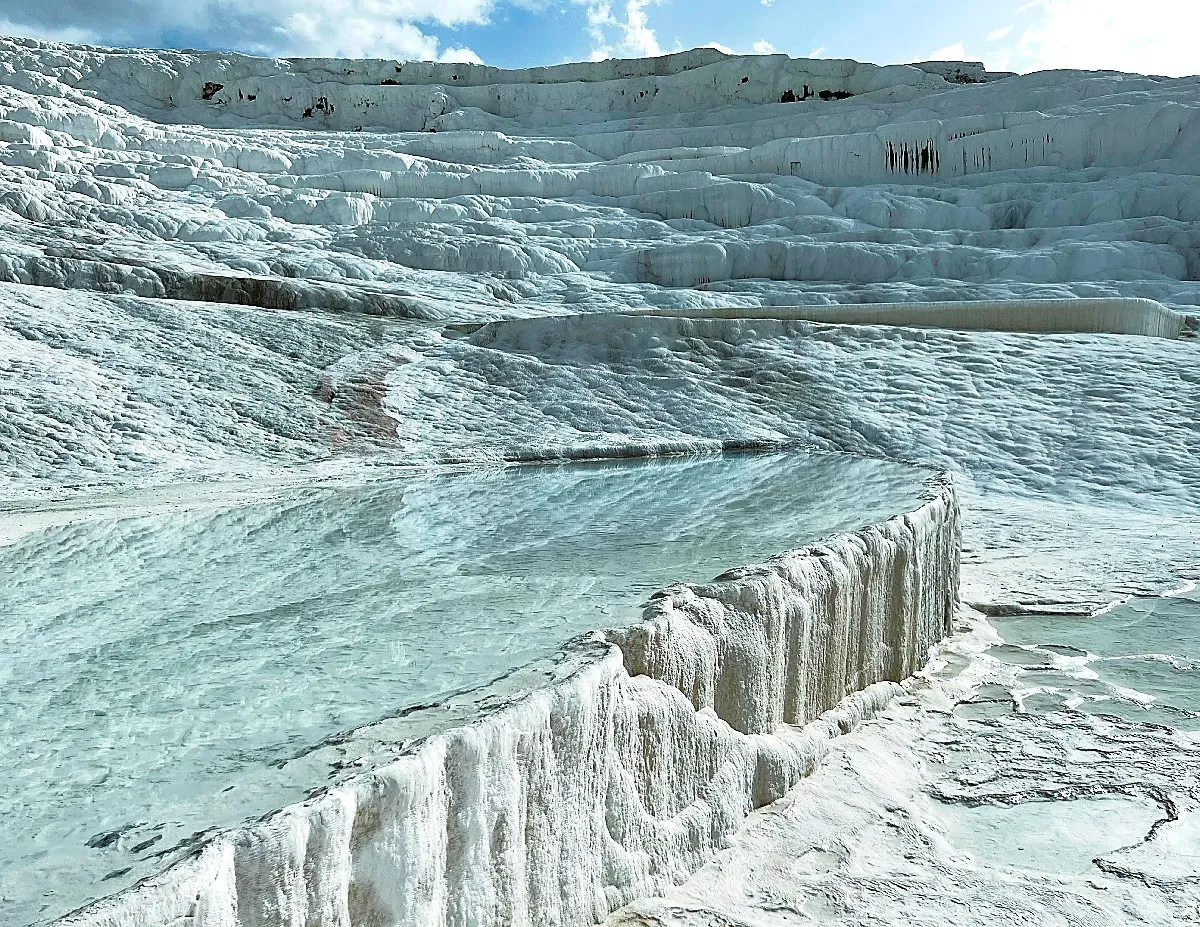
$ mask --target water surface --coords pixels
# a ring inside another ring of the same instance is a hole
[[[1114,875],[1164,884],[1175,879],[1193,880],[1200,869],[1200,819],[1186,798],[1196,782],[1196,733],[1200,728],[1200,595],[1194,590],[1178,596],[1133,599],[1097,616],[1026,616],[991,620],[1006,642],[986,652],[997,661],[992,677],[1005,682],[986,685],[975,700],[961,705],[954,711],[962,739],[942,762],[944,774],[938,789],[945,800],[938,813],[954,847],[969,854],[977,865],[1085,878],[1103,890]]]
[[[88,518],[27,533],[0,551],[0,776],[0,922],[17,925],[55,916],[153,870],[155,853],[206,827],[233,823],[295,800],[320,782],[290,782],[282,762],[333,734],[483,682],[552,652],[581,631],[637,620],[639,603],[671,581],[705,581],[726,570],[919,505],[925,473],[894,464],[841,457],[775,454],[541,467],[418,477],[370,487],[300,489],[259,504]]]
[[[1108,714],[1136,722],[1158,723],[1187,730],[1200,730],[1200,592],[1194,590],[1178,596],[1135,598],[1095,617],[1032,616],[991,620],[1008,646],[997,651],[999,657],[1027,667],[1023,680],[1031,693],[1022,700],[1024,709],[1040,713],[1064,707],[1096,714]]]

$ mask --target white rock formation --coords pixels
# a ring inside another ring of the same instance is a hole
[[[1168,309],[1155,301],[1140,299],[1105,298],[1101,299],[913,302],[842,306],[828,306],[708,308],[701,310],[639,310],[635,314],[714,318],[804,320],[829,324],[884,325],[912,328],[929,328],[1021,332],[1126,334],[1173,339],[1191,333],[1192,325],[1188,317]]]
[[[186,480],[334,473],[364,466],[795,443],[932,464],[959,477],[967,502],[965,579],[970,601],[1002,611],[1068,607],[1085,614],[1128,594],[1172,589],[1200,572],[1196,341],[1161,338],[1194,328],[1200,290],[1200,80],[1072,71],[1011,77],[957,62],[879,68],[854,62],[726,57],[715,51],[522,71],[390,61],[265,60],[215,53],[119,51],[4,39],[0,53],[0,473],[23,499]],[[660,603],[651,624],[612,637],[624,648],[560,667],[555,682],[456,734],[432,737],[393,764],[208,846],[199,858],[75,919],[78,923],[154,927],[179,919],[248,923],[469,922],[494,916],[577,924],[685,876],[721,846],[750,808],[784,792],[835,727],[879,706],[873,681],[907,674],[948,618],[915,589],[953,587],[940,547],[931,571],[893,591],[869,581],[871,539],[827,558],[861,582],[859,603],[800,593],[819,557],[730,580],[755,608],[691,589]],[[821,601],[831,615],[861,616],[867,647],[840,636],[808,651],[803,603]],[[926,616],[899,627],[877,619],[884,600]],[[863,812],[871,827],[891,818],[887,796]],[[1133,726],[1127,743],[1156,745],[1156,734]],[[654,764],[663,743],[686,763]],[[861,907],[872,918],[908,908]]]
[[[850,62],[726,57],[711,49],[653,59],[507,72],[474,66],[368,61],[273,61],[221,54],[107,50],[0,40],[0,217],[0,279],[39,290],[4,289],[0,305],[3,390],[30,398],[5,413],[0,468],[19,485],[178,477],[193,469],[246,472],[265,456],[281,467],[345,456],[346,447],[388,453],[390,427],[377,412],[387,377],[423,350],[422,328],[361,318],[467,321],[553,313],[1064,297],[1152,299],[1187,315],[1200,306],[1199,80],[1072,72],[996,79],[972,66],[877,67]],[[234,382],[254,407],[232,428],[213,428],[207,405],[226,406]],[[296,355],[330,371],[319,390],[288,374]],[[153,425],[129,425],[128,405],[137,393],[151,419]],[[177,398],[169,404],[145,397],[152,380]],[[253,312],[213,310],[212,301],[259,307]],[[263,369],[279,370],[276,387],[263,388]],[[60,301],[47,288],[85,291]],[[130,439],[140,426],[152,429],[153,440]],[[53,423],[29,417],[32,401]],[[824,318],[873,321],[839,311]]]
[[[1043,620],[1035,630],[1042,645],[1030,647],[1018,621],[1002,623],[999,631],[1024,645],[1007,644],[976,615],[968,618],[929,669],[873,721],[832,744],[832,754],[783,801],[752,815],[731,845],[692,879],[657,898],[635,902],[604,922],[611,927],[695,927],[731,923],[753,927],[781,927],[790,923],[961,925],[1099,923],[1142,925],[1187,923],[1200,901],[1196,750],[1198,739],[1178,693],[1155,708],[1121,695],[1108,677],[1122,643],[1098,644],[1103,636],[1128,639],[1127,653],[1164,644],[1161,626],[1149,637],[1130,614],[1112,614],[1107,621]],[[1162,696],[1196,672],[1186,664],[1146,671],[1142,679],[1159,681]],[[1193,641],[1200,609],[1194,599],[1171,616]],[[1135,610],[1161,609],[1178,600],[1150,599]],[[1062,645],[1068,640],[1089,644],[1085,651]],[[1200,692],[1192,682],[1192,707]]]
[[[650,604],[644,624],[578,639],[535,687],[496,708],[500,695],[474,695],[484,715],[465,726],[412,740],[425,718],[419,711],[384,736],[401,756],[252,825],[209,838],[192,858],[122,894],[64,918],[62,927],[164,927],[186,918],[195,927],[295,924],[344,925],[592,924],[622,905],[680,882],[721,848],[750,811],[778,799],[813,769],[830,741],[882,708],[949,630],[958,595],[958,500],[945,482],[917,511],[719,579],[709,586],[674,586]],[[357,738],[380,737],[367,728]]]

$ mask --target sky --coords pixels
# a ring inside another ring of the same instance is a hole
[[[0,33],[60,41],[141,47],[223,49],[282,56],[361,56],[473,61],[504,67],[525,67],[579,60],[656,55],[709,44],[735,53],[784,53],[797,57],[851,58],[883,64],[935,59],[983,61],[991,70],[1031,71],[1052,68],[1112,69],[1173,76],[1200,74],[1200,0],[928,0],[899,2],[879,0],[0,0]]]

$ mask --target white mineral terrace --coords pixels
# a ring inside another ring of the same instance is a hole
[[[697,51],[519,71],[467,65],[104,49],[0,38],[0,740],[0,923],[94,927],[429,927],[859,924],[1178,924],[1200,917],[1200,601],[1200,356],[1200,79],[1067,71],[1007,76],[958,62],[895,66]],[[656,454],[708,455],[696,460],[577,463]]]
[[[709,858],[752,809],[776,799],[816,764],[828,741],[883,705],[950,629],[958,582],[958,510],[950,488],[897,465],[790,457],[522,472],[463,487],[376,488],[368,496],[220,512],[179,533],[157,519],[69,527],[81,545],[115,546],[113,532],[135,533],[130,564],[105,565],[106,580],[86,582],[95,598],[68,608],[39,601],[63,586],[35,576],[4,609],[35,627],[10,668],[18,701],[5,711],[25,720],[5,737],[63,771],[53,790],[23,778],[8,815],[31,823],[9,859],[15,888],[33,882],[71,900],[104,892],[79,874],[125,864],[107,879],[120,885],[173,861],[166,873],[66,920],[72,924],[172,923],[188,915],[203,924],[306,922],[363,923],[594,922],[622,903],[662,890]],[[788,500],[784,533],[813,536],[875,516],[881,523],[698,586],[676,585],[653,598],[639,624],[633,604],[649,590],[645,580],[786,544],[780,530],[760,531],[761,509]],[[334,777],[340,781],[302,803],[231,832],[206,832],[203,823],[232,823]],[[34,642],[58,636],[64,627],[93,629],[84,640],[70,636],[54,661],[39,660]],[[15,559],[51,547],[57,539],[33,535],[20,542]],[[563,641],[608,619],[628,626],[579,638],[555,656]],[[487,503],[500,493],[518,505],[501,516]],[[367,654],[356,630],[366,625],[380,655]],[[338,723],[394,718],[342,734]],[[160,573],[137,569],[155,547]],[[436,516],[462,495],[458,515]]]
[[[147,510],[134,499],[105,499],[56,510],[57,525],[31,529],[16,512],[7,521],[27,531],[0,550],[0,568],[7,577],[0,608],[9,621],[0,669],[8,684],[0,698],[0,737],[8,746],[0,773],[8,784],[0,814],[11,823],[0,856],[6,894],[16,897],[4,920],[65,910],[126,885],[191,852],[200,834],[275,810],[357,763],[337,742],[365,724],[444,702],[555,654],[569,638],[598,628],[635,624],[645,598],[675,580],[704,580],[735,566],[921,507],[930,474],[897,464],[825,455],[790,454],[510,469],[423,477],[367,486],[298,489],[239,504],[228,495]],[[787,712],[806,719],[863,685],[832,682]],[[876,670],[899,682],[919,657],[913,642],[894,644],[897,664]],[[735,727],[772,728],[735,697],[724,707]],[[923,631],[921,652],[942,634]]]

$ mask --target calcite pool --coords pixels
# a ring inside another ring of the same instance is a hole
[[[482,684],[555,650],[578,632],[635,621],[640,602],[674,581],[704,581],[728,569],[914,508],[924,499],[927,472],[880,461],[806,454],[744,454],[713,458],[519,467],[412,477],[352,488],[320,486],[275,492],[252,503],[216,500],[146,508],[133,499],[75,512],[56,510],[52,523],[29,531],[30,511],[8,513],[7,543],[0,548],[0,773],[6,785],[0,792],[0,923],[23,925],[51,919],[154,871],[164,852],[207,828],[232,824],[298,799],[321,781],[298,781],[286,762],[339,733]]]
[[[1004,642],[986,652],[992,683],[954,711],[961,739],[949,748],[938,764],[943,774],[931,792],[943,801],[938,813],[953,846],[983,868],[1063,879],[1104,891],[1122,889],[1121,880],[1172,887],[1183,905],[1200,871],[1200,816],[1193,800],[1200,770],[1196,762],[1200,728],[1200,594],[1190,585],[1173,596],[1135,598],[1097,616],[1037,615],[991,619]]]

